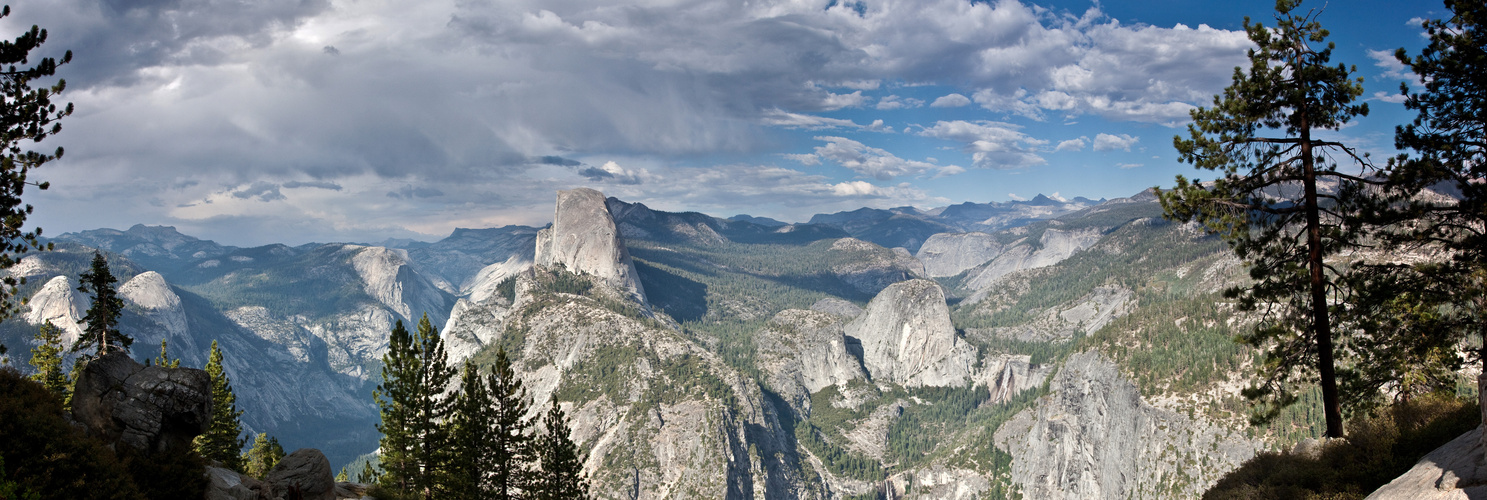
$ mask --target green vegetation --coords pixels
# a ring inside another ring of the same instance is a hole
[[[94,295],[91,304],[81,322],[86,324],[82,334],[70,349],[74,352],[90,348],[96,348],[96,355],[101,356],[107,353],[110,348],[120,349],[127,354],[133,339],[120,332],[117,326],[118,320],[124,309],[124,301],[118,297],[114,285],[117,281],[110,271],[106,259],[101,253],[95,252],[90,269],[79,276],[78,292]]]
[[[270,436],[265,433],[260,433],[256,437],[252,446],[248,451],[244,452],[240,460],[245,474],[262,480],[285,456],[284,450],[276,438]]]
[[[38,498],[141,500],[163,498],[201,498],[207,486],[203,459],[190,450],[154,453],[139,452],[122,445],[117,452],[99,440],[88,436],[66,421],[60,396],[42,385],[26,378],[12,368],[0,368],[0,437],[0,457],[4,457],[0,469],[0,494],[8,490],[25,498],[28,492]]]
[[[45,321],[34,338],[38,341],[37,347],[33,348],[30,363],[37,371],[30,378],[60,397],[64,405],[64,409],[70,409],[72,382],[70,378],[63,370],[63,364],[62,353],[64,349],[61,339],[62,330],[54,325],[49,321]]]
[[[72,114],[74,109],[71,103],[60,106],[52,101],[66,89],[66,80],[60,79],[50,87],[32,88],[32,82],[54,76],[58,67],[71,62],[72,52],[67,50],[60,60],[50,57],[36,57],[30,53],[45,43],[48,37],[46,30],[33,25],[29,30],[12,40],[0,40],[0,66],[7,69],[0,73],[0,97],[3,101],[0,132],[0,270],[8,269],[18,262],[21,255],[31,249],[51,249],[50,245],[41,245],[37,239],[43,231],[38,227],[29,231],[21,229],[34,208],[21,199],[28,185],[44,191],[49,188],[49,182],[28,181],[29,172],[63,156],[65,150],[60,146],[50,154],[31,150],[27,148],[61,131],[61,119]],[[25,281],[7,273],[0,281],[0,321],[17,312],[18,305],[11,300],[17,296],[17,287]],[[12,12],[7,4],[0,12],[0,18],[8,17]],[[6,349],[0,345],[0,355]]]
[[[1317,48],[1329,33],[1315,20],[1321,11],[1296,12],[1301,0],[1278,0],[1275,30],[1244,20],[1250,40],[1259,47],[1247,51],[1252,64],[1248,72],[1236,71],[1231,86],[1214,99],[1212,108],[1193,109],[1188,139],[1173,139],[1181,161],[1200,169],[1216,171],[1222,176],[1210,185],[1178,176],[1176,188],[1159,196],[1167,218],[1202,223],[1209,232],[1219,234],[1248,265],[1253,283],[1230,289],[1226,295],[1237,299],[1241,312],[1264,312],[1259,325],[1242,336],[1247,343],[1266,351],[1266,362],[1260,365],[1260,382],[1246,391],[1246,397],[1266,401],[1272,409],[1291,404],[1298,386],[1316,383],[1322,388],[1329,437],[1341,437],[1344,430],[1334,362],[1334,328],[1336,320],[1329,297],[1343,280],[1336,267],[1328,266],[1324,259],[1361,246],[1361,237],[1350,220],[1355,198],[1373,181],[1352,174],[1360,167],[1368,170],[1372,165],[1343,144],[1312,138],[1312,130],[1336,130],[1369,111],[1366,104],[1354,101],[1363,94],[1362,78],[1350,78],[1356,68],[1330,65],[1332,44]],[[1336,193],[1318,194],[1319,181],[1339,184]],[[1276,138],[1257,135],[1260,131],[1276,131]]]
[[[1479,425],[1480,417],[1476,402],[1449,394],[1435,393],[1395,404],[1372,415],[1356,417],[1350,421],[1347,440],[1329,443],[1314,456],[1277,452],[1261,453],[1222,479],[1204,495],[1205,499],[1220,500],[1293,498],[1298,499],[1361,499],[1409,469],[1424,455]]]
[[[246,441],[240,420],[243,411],[236,408],[236,397],[222,363],[222,354],[215,339],[211,346],[205,370],[209,378],[212,395],[211,419],[206,432],[196,438],[194,443],[197,451],[206,459],[220,462],[223,467],[240,471],[244,470],[243,462],[240,452]],[[162,357],[164,347],[162,342]]]

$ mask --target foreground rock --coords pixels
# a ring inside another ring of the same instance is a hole
[[[1367,500],[1460,500],[1487,498],[1487,464],[1483,463],[1484,449],[1482,443],[1483,429],[1480,427],[1461,436],[1426,455],[1410,470],[1368,496]]]
[[[72,404],[73,417],[90,434],[102,439],[116,449],[116,443],[123,443],[136,449],[152,452],[171,452],[190,448],[193,438],[206,431],[209,424],[211,400],[209,378],[203,370],[191,368],[144,367],[122,352],[113,351],[88,363],[78,377]]]
[[[319,450],[305,448],[297,450],[285,457],[266,475],[265,480],[271,487],[274,498],[299,498],[305,500],[336,500],[335,490],[336,485],[329,461]]]

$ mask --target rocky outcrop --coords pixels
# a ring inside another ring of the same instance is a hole
[[[62,341],[64,346],[71,346],[81,335],[82,329],[79,323],[89,305],[89,299],[77,291],[67,276],[55,276],[50,279],[39,291],[30,298],[27,304],[29,308],[25,315],[26,322],[32,325],[41,325],[48,321],[63,331]]]
[[[766,376],[765,384],[786,400],[799,415],[810,415],[810,394],[832,385],[843,384],[853,379],[864,378],[860,360],[849,352],[840,317],[822,312],[790,309],[776,314],[755,337],[758,364]]]
[[[476,275],[469,287],[467,297],[471,302],[478,303],[485,301],[497,292],[498,284],[530,268],[533,264],[533,259],[520,255],[512,255],[507,260],[484,267]]]
[[[863,312],[862,308],[851,302],[841,299],[833,297],[829,297],[818,300],[811,306],[811,310],[818,311],[841,316],[848,318],[855,318]]]
[[[998,337],[1028,342],[1065,342],[1080,334],[1094,334],[1112,321],[1127,314],[1136,307],[1134,291],[1117,285],[1096,287],[1077,300],[1047,309],[1030,321],[1013,326],[984,329],[968,329],[967,335],[976,338]]]
[[[996,445],[1012,456],[1011,478],[1026,498],[1197,498],[1223,476],[1254,455],[1263,444],[1244,437],[1241,431],[1226,429],[1174,412],[1155,408],[1143,400],[1137,387],[1118,372],[1116,365],[1094,350],[1070,356],[1051,383],[1051,395],[1002,425],[995,434]]]
[[[602,193],[588,188],[558,191],[553,225],[539,232],[536,241],[535,261],[543,266],[564,265],[570,272],[593,275],[613,285],[627,290],[639,301],[644,302],[645,295],[638,276]]]
[[[77,379],[72,404],[72,416],[89,433],[112,445],[119,443],[150,452],[166,452],[189,449],[192,439],[206,430],[210,419],[211,396],[208,376],[203,370],[191,368],[165,368],[158,366],[145,367],[135,362],[125,353],[116,350],[94,359],[85,366]]]
[[[1483,464],[1484,448],[1482,441],[1484,434],[1482,426],[1464,434],[1423,457],[1413,468],[1368,496],[1366,500],[1467,500],[1487,497],[1487,464]]]
[[[919,249],[916,256],[924,265],[926,276],[931,277],[947,277],[956,275],[987,262],[1001,254],[1003,247],[994,236],[979,232],[968,233],[942,233],[931,236]]]
[[[271,486],[271,498],[297,498],[305,500],[336,500],[335,489],[336,485],[329,461],[318,449],[302,448],[286,456],[272,469],[265,475],[265,482]]]
[[[199,350],[190,333],[186,315],[180,298],[160,274],[153,271],[147,271],[136,276],[118,288],[118,295],[129,304],[133,305],[148,319],[154,322],[160,329],[151,332],[150,338],[135,337],[137,341],[158,345],[157,339],[174,339],[173,348],[179,352],[195,352]]]
[[[1102,238],[1103,234],[1099,228],[1086,228],[1067,231],[1049,227],[1043,233],[1038,242],[1037,248],[1027,243],[1018,244],[1007,249],[993,260],[983,265],[980,269],[971,271],[971,278],[964,284],[967,288],[977,291],[968,301],[974,303],[984,297],[985,291],[991,288],[1007,275],[1019,271],[1050,266],[1058,263],[1078,252],[1092,246]]]
[[[355,245],[345,245],[343,251],[351,254],[350,262],[363,283],[365,293],[407,320],[416,322],[426,313],[433,324],[443,324],[447,319],[447,312],[452,305],[433,283],[412,270],[405,250]]]
[[[990,401],[994,403],[1006,402],[1021,392],[1041,386],[1053,369],[1052,366],[1031,364],[1029,355],[1019,355],[1002,354],[994,356],[989,355],[983,362],[983,370],[975,375],[975,384],[984,385],[990,393]]]
[[[923,276],[923,265],[905,252],[896,252],[873,243],[853,238],[841,238],[832,243],[827,252],[833,274],[860,292],[867,294],[876,294],[892,284]]]
[[[968,382],[977,358],[976,349],[958,336],[951,321],[943,290],[933,281],[918,279],[894,284],[886,288],[869,303],[862,314],[845,326],[846,334],[861,343],[862,361],[873,381],[892,382],[910,386],[959,386]]]

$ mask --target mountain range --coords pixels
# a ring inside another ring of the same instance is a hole
[[[1243,278],[1240,265],[1220,242],[1193,226],[1166,222],[1151,192],[1110,200],[1036,198],[1026,201],[954,205],[938,209],[866,209],[813,216],[807,223],[659,211],[583,189],[558,192],[552,226],[457,229],[445,240],[236,248],[184,235],[167,226],[102,229],[57,235],[53,251],[28,254],[9,272],[23,278],[24,313],[0,324],[0,341],[23,354],[39,324],[50,320],[75,340],[88,299],[76,291],[76,279],[96,249],[108,256],[127,307],[120,322],[138,358],[153,358],[162,339],[186,365],[202,366],[212,340],[220,343],[247,429],[277,436],[287,449],[316,446],[338,467],[377,449],[377,410],[371,398],[393,323],[427,317],[442,330],[452,360],[490,363],[498,346],[507,349],[538,407],[552,398],[567,407],[596,492],[607,498],[877,498],[887,493],[930,498],[987,498],[1017,492],[1028,498],[1195,497],[1254,453],[1315,435],[1318,424],[1303,413],[1287,414],[1270,427],[1249,427],[1240,395],[1257,354],[1229,340],[1247,321],[1232,315],[1219,290]]]

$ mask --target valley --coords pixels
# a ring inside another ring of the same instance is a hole
[[[1220,241],[1191,226],[1167,222],[1150,192],[1119,199],[962,204],[931,211],[908,208],[818,215],[803,225],[658,211],[585,189],[558,192],[553,226],[460,229],[438,243],[328,244],[235,248],[183,235],[166,226],[95,230],[56,236],[54,251],[29,254],[10,272],[25,279],[26,312],[0,325],[0,341],[23,353],[43,320],[64,327],[67,344],[76,338],[87,297],[75,292],[76,278],[96,248],[109,257],[127,305],[120,327],[135,339],[134,357],[145,358],[164,340],[185,365],[202,366],[211,341],[220,342],[247,432],[275,435],[287,448],[319,447],[337,469],[377,449],[377,410],[371,398],[393,322],[415,323],[424,315],[441,327],[451,360],[490,364],[497,348],[505,348],[536,403],[554,398],[566,407],[595,492],[606,498],[878,498],[892,491],[895,498],[1104,497],[1194,498],[1257,451],[1282,448],[1320,433],[1318,419],[1302,409],[1264,428],[1247,425],[1248,405],[1239,394],[1259,354],[1230,340],[1246,323],[1219,293],[1242,278],[1242,267]]]

